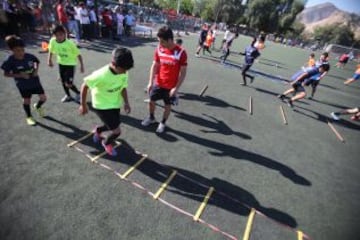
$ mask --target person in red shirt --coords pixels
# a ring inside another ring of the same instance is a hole
[[[155,112],[155,102],[162,99],[165,105],[164,109],[163,118],[159,124],[156,131],[158,133],[164,132],[165,128],[165,124],[170,114],[172,101],[176,101],[177,93],[186,76],[187,66],[187,53],[183,48],[175,43],[172,29],[167,26],[160,28],[157,35],[159,44],[155,51],[153,63],[150,70],[149,82],[147,88],[150,97],[149,108],[149,116],[143,120],[141,124],[144,126],[148,126],[156,122],[154,114]],[[153,86],[153,79],[156,74],[155,84]]]
[[[58,0],[56,8],[57,15],[58,17],[59,23],[65,27],[67,27],[68,19],[65,11],[64,2],[63,0]]]

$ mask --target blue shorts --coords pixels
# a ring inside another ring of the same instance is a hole
[[[354,81],[355,80],[359,80],[360,78],[360,74],[356,74],[356,72],[353,76]]]

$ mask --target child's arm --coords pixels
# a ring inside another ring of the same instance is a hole
[[[154,60],[150,70],[150,73],[148,85],[148,93],[150,92],[151,88],[153,85],[153,80],[156,74],[158,74],[159,68],[159,63],[155,61]]]
[[[81,87],[80,94],[81,98],[80,101],[79,114],[84,115],[88,112],[87,104],[86,101],[87,97],[88,87],[84,82]]]
[[[80,55],[79,53],[78,58],[80,65],[80,72],[83,73],[84,73],[84,69],[83,60],[81,54]]]
[[[31,72],[31,76],[35,77],[38,76],[38,72],[39,66],[40,63],[38,62],[34,62],[34,69],[32,73]]]
[[[20,73],[4,72],[4,76],[7,77],[14,78],[18,78],[29,79],[30,78],[30,74],[22,72]]]
[[[124,109],[127,114],[129,114],[131,111],[131,109],[128,99],[127,89],[125,88],[124,88],[121,93],[122,96],[124,100]]]
[[[52,56],[53,55],[49,50],[48,59],[48,65],[49,67],[53,67]]]

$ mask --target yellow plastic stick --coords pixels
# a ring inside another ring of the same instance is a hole
[[[298,240],[303,240],[303,233],[301,231],[297,231],[297,234]]]
[[[131,167],[122,175],[120,176],[123,180],[124,179],[134,171],[147,157],[147,155],[144,155],[142,158]]]
[[[194,221],[198,221],[200,217],[200,216],[204,210],[210,197],[215,189],[213,188],[215,187],[210,187],[210,188],[202,203],[201,204],[193,218]]]
[[[67,147],[71,147],[75,145],[85,139],[89,137],[94,133],[91,132],[86,135],[77,140],[74,141],[68,144],[67,143]]]
[[[252,227],[253,222],[254,220],[255,212],[256,212],[254,208],[251,208],[251,211],[249,215],[246,227],[243,238],[243,240],[249,240]]]
[[[286,116],[284,110],[282,106],[280,106],[280,110],[282,115],[283,121],[283,122],[286,126],[288,124],[287,121]]]
[[[153,197],[155,200],[158,199],[158,198],[166,188],[168,185],[170,183],[177,173],[176,169],[175,171],[174,169],[168,179],[164,182],[156,193]]]

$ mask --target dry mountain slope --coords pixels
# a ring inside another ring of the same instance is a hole
[[[345,25],[349,24],[357,39],[360,39],[360,16],[357,16],[338,9],[333,4],[329,3],[320,4],[312,7],[307,8],[298,15],[298,20],[305,25],[305,32],[310,33],[317,27],[320,27],[334,24]]]

